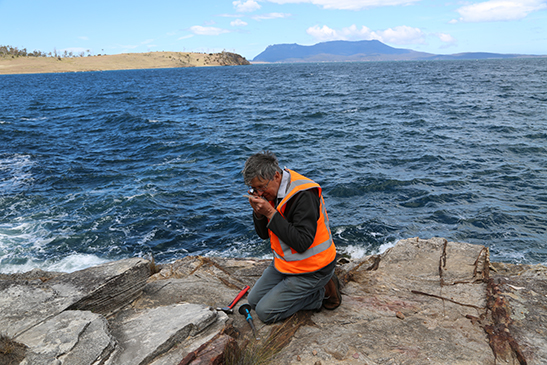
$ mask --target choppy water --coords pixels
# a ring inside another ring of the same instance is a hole
[[[405,237],[437,237],[489,246],[493,260],[517,263],[547,263],[547,59],[511,60],[257,65],[253,66],[0,76],[0,272],[24,271],[35,267],[71,271],[109,260],[153,254],[157,262],[168,262],[190,254],[242,257],[270,255],[268,244],[255,235],[240,171],[247,156],[266,148],[276,152],[282,165],[298,171],[322,184],[337,247],[354,256],[376,253]]]

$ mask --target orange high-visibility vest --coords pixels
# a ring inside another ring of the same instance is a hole
[[[283,273],[296,274],[314,272],[328,265],[335,259],[336,253],[336,249],[332,239],[332,235],[329,226],[328,218],[324,202],[320,185],[309,179],[291,170],[287,170],[290,174],[290,183],[287,194],[277,207],[277,211],[284,216],[286,204],[296,193],[314,188],[318,189],[320,200],[320,214],[317,224],[317,228],[314,240],[311,246],[304,253],[299,253],[293,249],[279,238],[269,229],[271,247],[274,255],[274,264],[277,270]]]

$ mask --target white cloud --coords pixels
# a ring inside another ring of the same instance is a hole
[[[285,13],[269,13],[267,14],[258,15],[251,17],[255,20],[259,20],[257,21],[264,20],[275,19],[282,18],[286,18],[291,16],[291,14]]]
[[[86,36],[81,36],[77,38],[80,38],[78,39],[84,40],[88,40],[90,39]]]
[[[441,41],[448,44],[452,44],[456,43],[456,39],[451,36],[450,34],[442,33],[438,33],[437,36]]]
[[[307,29],[307,33],[320,41],[343,40],[378,40],[382,42],[401,45],[410,44],[418,44],[425,43],[425,33],[418,28],[414,28],[407,26],[398,26],[394,28],[389,28],[385,30],[372,31],[371,29],[365,26],[359,28],[355,25],[337,30],[324,25],[324,27],[314,26]]]
[[[390,6],[409,5],[420,1],[422,0],[266,0],[277,4],[298,3],[310,3],[328,9],[355,10],[359,10],[367,8]]]
[[[387,29],[383,31],[377,31],[376,33],[380,36],[379,40],[386,43],[399,44],[399,45],[412,44],[425,43],[425,35],[422,30],[418,28],[414,28],[407,26],[398,26],[396,27]]]
[[[261,7],[256,1],[252,0],[242,1],[243,0],[232,1],[232,3],[237,12],[252,12],[257,10],[261,8]]]
[[[193,26],[189,28],[191,32],[197,35],[205,35],[214,36],[229,32],[230,31],[224,29],[213,27]]]
[[[188,39],[194,37],[194,34],[190,34],[190,35],[183,36],[178,38],[178,40]]]
[[[359,30],[355,25],[337,30],[327,27],[329,26],[324,25],[320,27],[316,25],[307,29],[307,33],[309,34],[318,40],[322,41],[343,40],[367,40],[376,39],[372,37],[372,31],[368,28],[364,26]]]
[[[240,26],[245,26],[249,24],[247,22],[240,20],[242,19],[237,19],[237,20],[230,22],[230,25],[235,27]]]
[[[478,22],[501,21],[519,20],[525,17],[530,13],[538,10],[547,9],[547,1],[543,0],[491,0],[488,1],[464,6],[456,10],[461,16],[458,21],[465,22]],[[452,19],[451,23],[455,23],[457,21]]]
[[[443,33],[434,33],[436,34],[431,34],[439,38],[439,40],[444,43],[440,46],[440,48],[444,49],[456,46],[457,44],[457,40],[449,34]]]
[[[341,37],[336,30],[332,29],[325,25],[322,28],[317,25],[307,29],[307,33],[316,39],[320,41],[343,40],[345,40],[345,38],[339,38]]]

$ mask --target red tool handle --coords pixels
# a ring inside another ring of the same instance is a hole
[[[242,298],[249,289],[250,288],[247,284],[239,293],[236,297],[230,304],[228,307],[228,308],[232,309],[235,304]]]

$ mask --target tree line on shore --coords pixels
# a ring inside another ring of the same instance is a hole
[[[19,57],[48,57],[61,58],[84,57],[86,52],[87,52],[87,56],[91,56],[90,51],[83,52],[75,53],[71,51],[64,50],[64,52],[58,52],[55,48],[53,52],[47,53],[37,50],[30,52],[25,48],[20,49],[9,45],[0,45],[0,57],[6,58],[11,56],[12,58]]]

